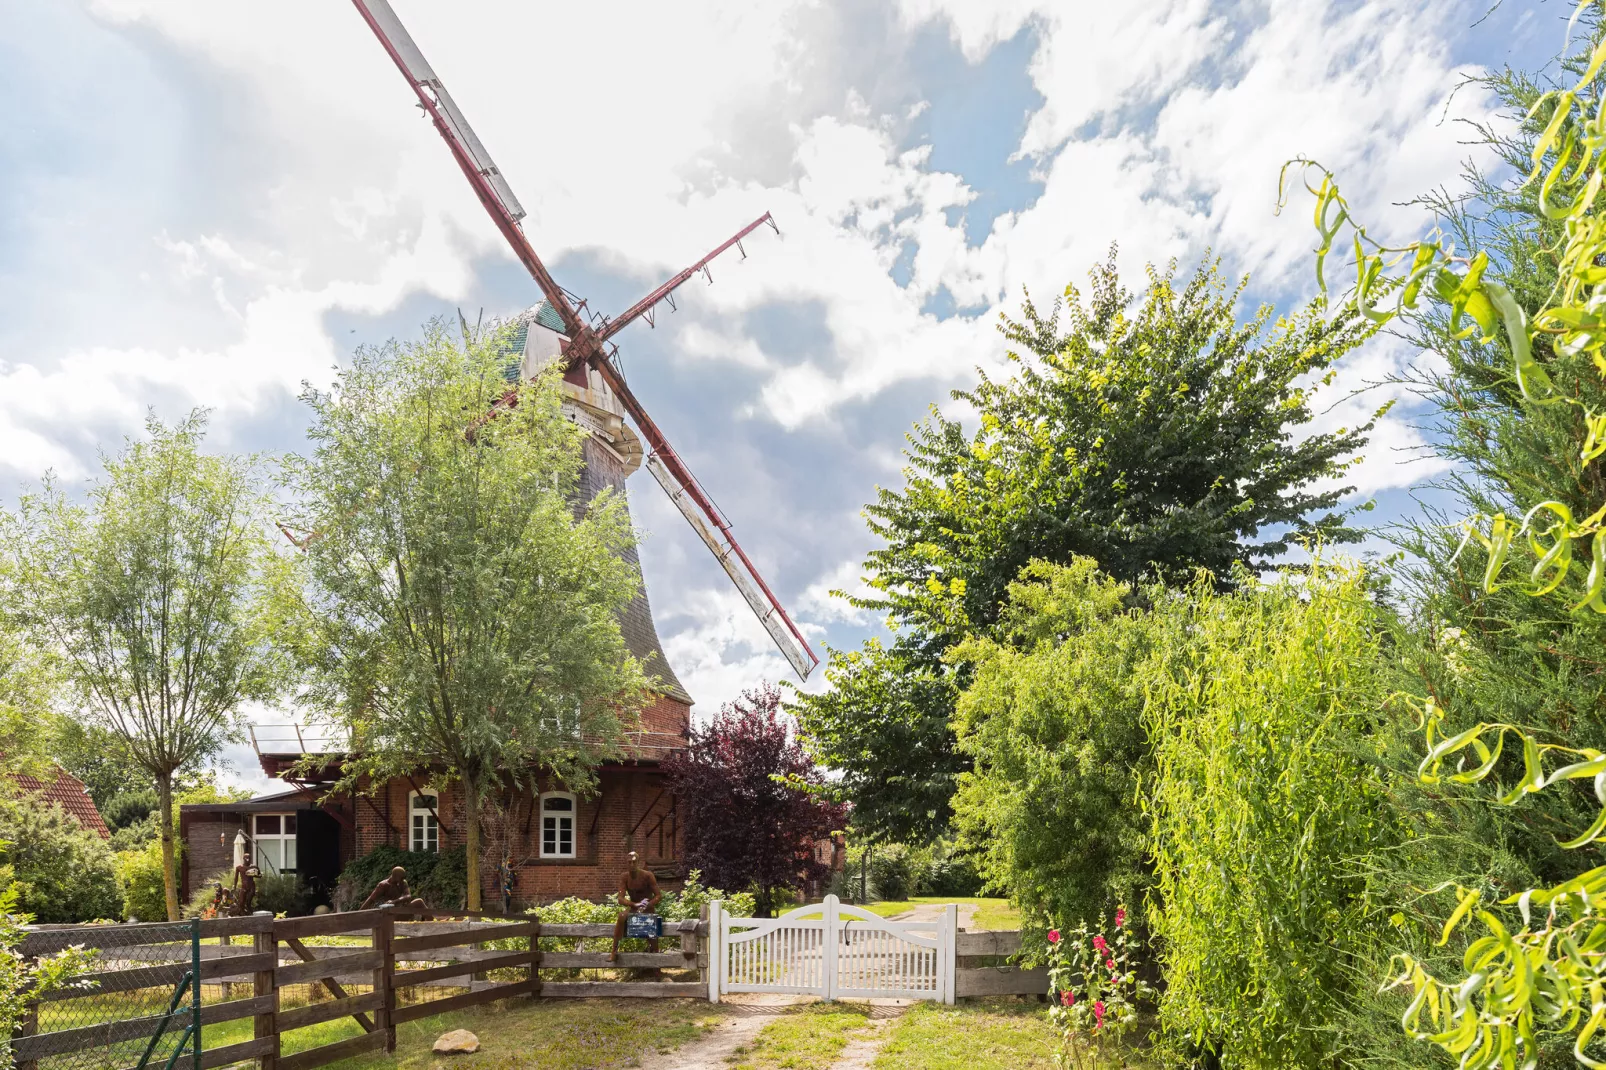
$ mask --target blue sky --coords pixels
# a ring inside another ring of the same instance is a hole
[[[1421,219],[1398,202],[1455,178],[1467,153],[1456,118],[1484,118],[1490,102],[1458,82],[1487,65],[1540,66],[1562,48],[1568,4],[1507,0],[1475,27],[1484,4],[1368,0],[1133,5],[1046,0],[695,0],[667,4],[395,0],[395,6],[530,211],[524,225],[561,284],[614,311],[766,209],[781,226],[685,289],[679,312],[620,336],[631,385],[735,523],[739,538],[817,645],[853,645],[877,625],[826,594],[855,584],[868,539],[858,511],[880,485],[898,485],[903,432],[928,409],[1004,358],[994,324],[1026,288],[1045,298],[1080,280],[1113,240],[1134,278],[1146,261],[1216,252],[1254,277],[1253,297],[1287,306],[1311,292],[1308,214],[1272,215],[1277,166],[1296,153],[1317,156],[1340,172],[1353,204],[1384,231],[1409,232]],[[79,480],[153,409],[166,418],[209,405],[220,448],[296,450],[307,416],[295,398],[303,380],[321,384],[357,344],[407,336],[433,314],[512,315],[537,297],[351,5],[324,0],[241,5],[205,0],[0,0],[0,91],[15,107],[0,132],[0,499],[48,469]],[[786,668],[713,561],[643,472],[630,484],[646,579],[669,657],[704,711]],[[1356,473],[1357,500],[1377,496],[1385,521],[1435,469],[1401,461],[1421,437],[1398,409]],[[1323,424],[1351,423],[1388,396],[1342,397],[1415,357],[1385,339],[1351,359]]]

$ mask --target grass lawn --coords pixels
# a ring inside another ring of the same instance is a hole
[[[399,1025],[395,1055],[370,1054],[332,1064],[340,1070],[428,1070],[442,1061],[430,1051],[437,1036],[451,1029],[470,1029],[480,1038],[482,1049],[474,1055],[452,1057],[452,1065],[470,1070],[604,1070],[634,1066],[642,1055],[653,1051],[668,1052],[700,1036],[718,1021],[718,1010],[696,1000],[556,999],[532,1002],[515,1000],[436,1016]],[[285,1053],[356,1035],[358,1028],[350,1018],[285,1034]],[[208,1037],[207,1048],[220,1043]]]
[[[865,905],[865,909],[884,918],[913,909],[918,906],[933,904],[972,904],[977,906],[973,930],[1019,930],[1021,922],[1020,915],[1008,899],[981,897],[916,897],[908,900],[879,902]]]
[[[947,1006],[933,1003],[918,1003],[899,1019],[873,1064],[874,1070],[1048,1070],[1052,1065],[1056,1036],[1043,1005],[1009,1000],[995,1000]]]
[[[853,1034],[864,1028],[869,1022],[867,1005],[846,1002],[822,1003],[802,1006],[765,1026],[751,1044],[738,1049],[731,1065],[734,1070],[825,1070],[833,1065]]]

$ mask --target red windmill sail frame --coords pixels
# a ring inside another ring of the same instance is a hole
[[[672,278],[597,331],[585,324],[566,294],[545,267],[491,177],[495,172],[482,148],[478,155],[464,139],[474,139],[444,88],[385,0],[352,0],[355,7],[411,87],[487,212],[565,325],[564,361],[568,367],[585,364],[595,367],[672,478],[720,534],[809,660],[810,671],[820,660],[733,535],[729,521],[707,495],[628,386],[603,344],[634,320],[646,314],[699,271],[706,272],[709,262],[765,223],[776,226],[769,212],[746,226],[707,255]],[[401,49],[407,49],[419,69],[415,70]],[[375,13],[375,9],[382,11],[389,29]]]

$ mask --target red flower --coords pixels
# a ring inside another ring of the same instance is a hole
[[[1106,1009],[1103,1001],[1099,1000],[1094,1002],[1093,1009],[1096,1022],[1096,1026],[1102,1024]]]
[[[1057,944],[1060,939],[1060,932],[1056,929],[1050,929],[1047,935],[1048,942],[1052,944]]]
[[[1106,962],[1107,968],[1114,972],[1117,968],[1117,964],[1113,958],[1109,958]]]
[[[1117,928],[1119,928],[1124,924],[1125,916],[1126,916],[1124,908],[1118,908],[1115,914],[1114,923]]]
[[[1101,954],[1105,954],[1107,945],[1102,935],[1095,935],[1092,942],[1095,949]]]
[[[1075,997],[1072,991],[1067,990],[1061,994],[1061,1002],[1066,1007],[1070,1007],[1074,1005],[1075,1001]]]

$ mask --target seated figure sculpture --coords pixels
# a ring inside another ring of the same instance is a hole
[[[428,909],[423,899],[413,895],[407,883],[405,867],[396,866],[392,869],[389,876],[378,883],[358,909],[367,909],[371,907],[390,906],[413,911],[423,911]]]

